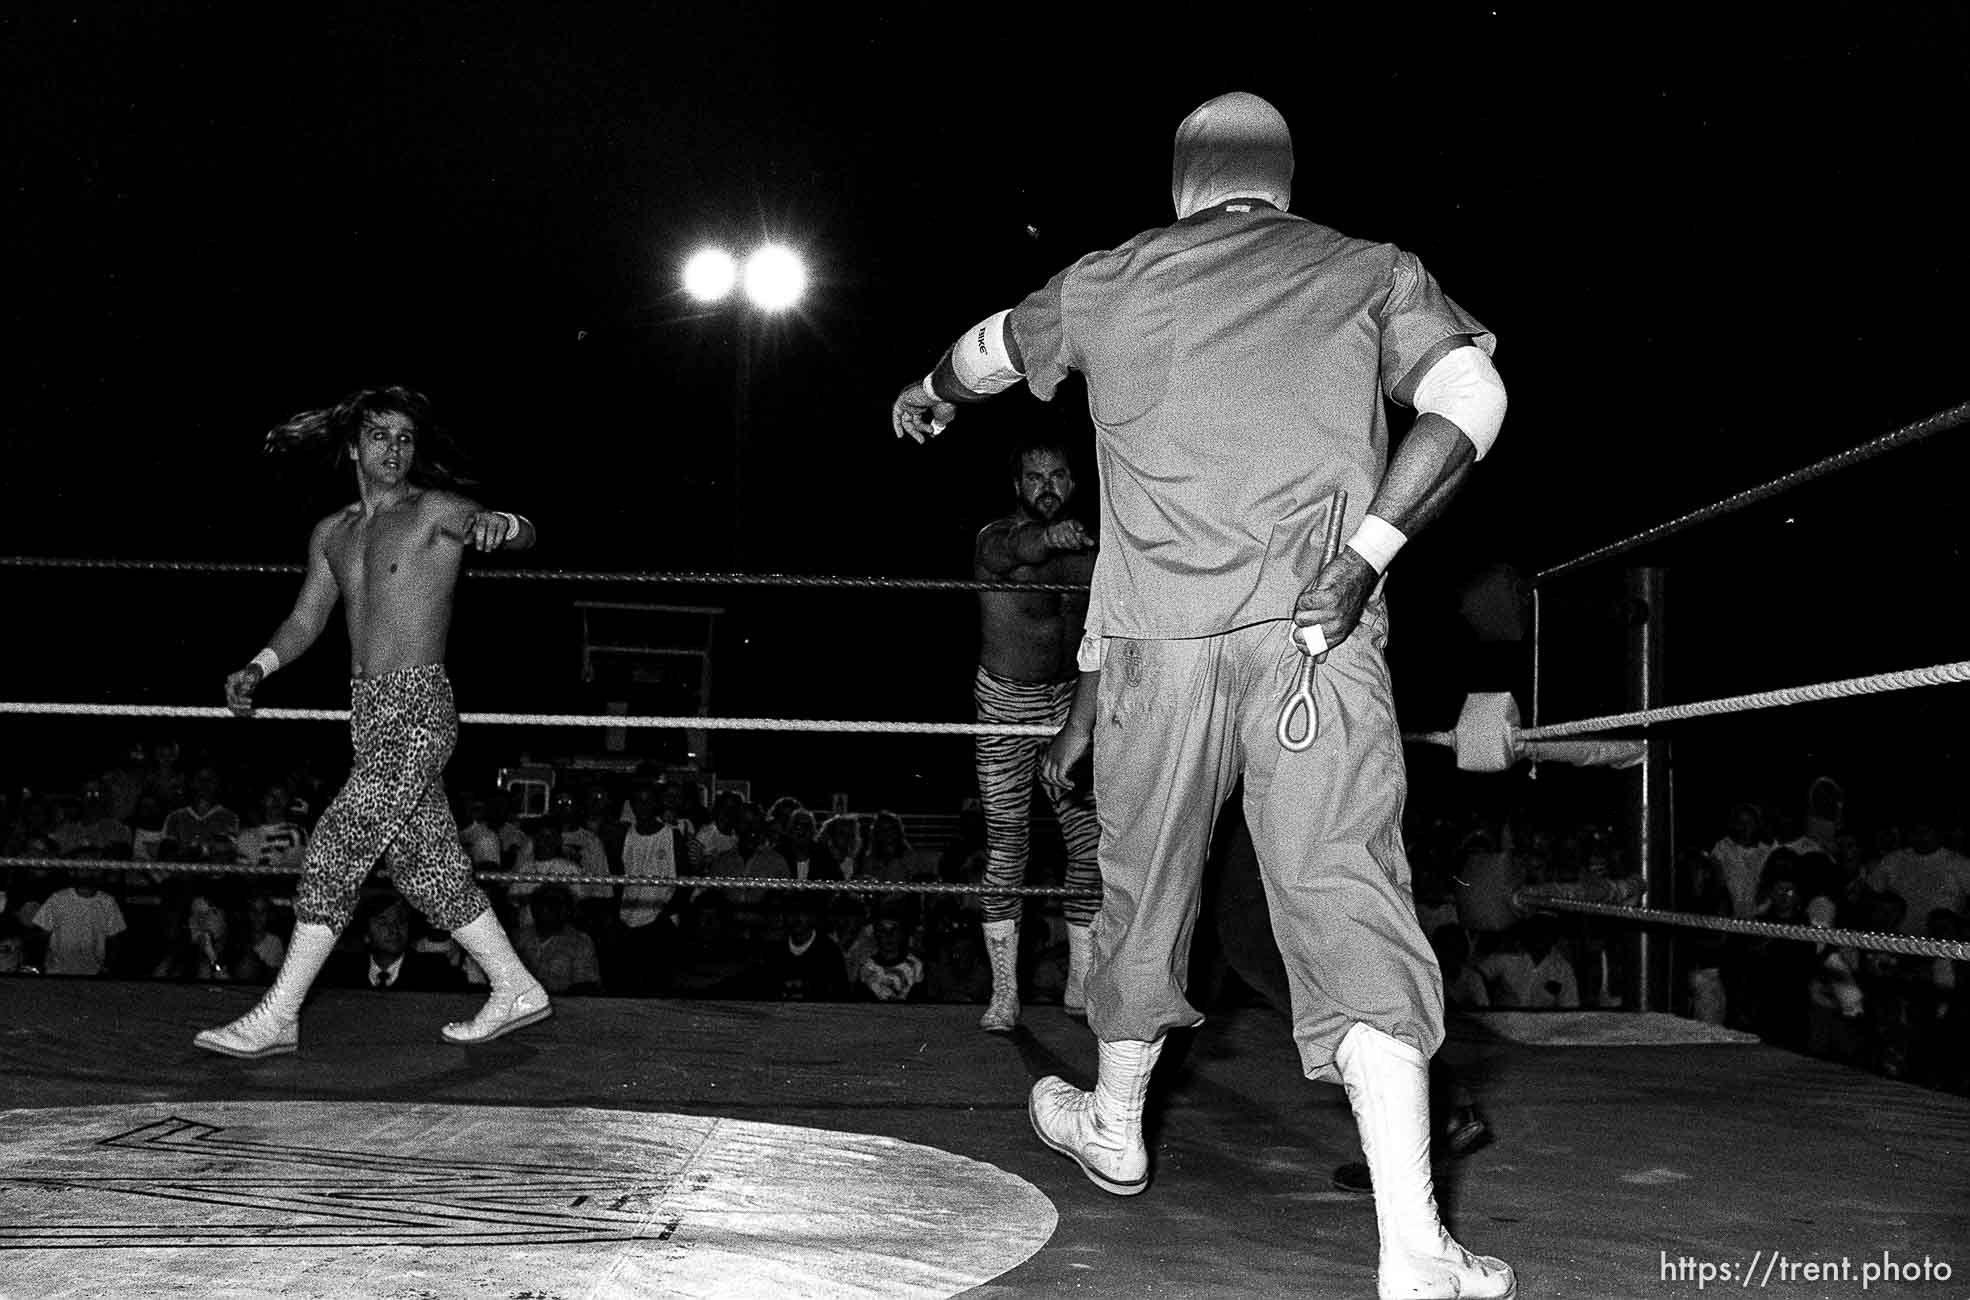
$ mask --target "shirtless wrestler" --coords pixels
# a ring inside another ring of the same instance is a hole
[[[488,975],[491,996],[473,1020],[443,1026],[443,1038],[456,1043],[481,1043],[549,1016],[550,998],[522,964],[471,873],[440,778],[457,739],[457,717],[444,660],[454,594],[466,550],[526,549],[536,541],[533,525],[518,516],[485,508],[448,487],[437,463],[419,464],[432,426],[427,398],[400,387],[359,391],[326,411],[305,412],[270,433],[269,444],[285,446],[327,441],[354,465],[358,500],[317,523],[310,540],[306,574],[295,607],[257,657],[226,679],[227,704],[238,714],[251,713],[255,691],[269,674],[306,651],[322,633],[338,600],[344,604],[351,651],[353,769],[345,786],[324,812],[307,852],[295,903],[296,931],[275,983],[254,1009],[229,1025],[197,1034],[196,1046],[227,1055],[253,1059],[299,1049],[298,1015],[306,994],[355,908],[361,886],[379,858],[388,864],[397,890],[473,957]]]

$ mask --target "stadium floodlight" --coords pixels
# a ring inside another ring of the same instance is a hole
[[[688,295],[698,302],[708,303],[719,301],[730,294],[738,279],[738,269],[733,257],[722,249],[711,248],[699,251],[688,260],[683,270],[683,284]]]
[[[806,288],[807,272],[797,253],[784,245],[767,243],[746,258],[743,274],[743,287],[748,300],[758,309],[768,312],[783,311],[798,302]]]

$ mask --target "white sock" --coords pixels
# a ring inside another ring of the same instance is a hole
[[[470,923],[453,931],[452,935],[485,972],[493,993],[509,992],[532,985],[536,981],[519,957],[492,909],[488,908]]]
[[[263,997],[263,1004],[283,1020],[296,1019],[314,980],[332,952],[337,933],[327,925],[300,921],[295,927],[273,985]]]

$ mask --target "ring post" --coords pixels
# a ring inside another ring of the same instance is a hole
[[[1658,907],[1673,906],[1674,834],[1672,773],[1668,738],[1659,728],[1646,737],[1646,758],[1630,775],[1629,842],[1636,849],[1636,867],[1644,882],[1643,906]],[[1665,570],[1657,566],[1627,569],[1625,584],[1628,610],[1629,708],[1637,710],[1659,707],[1663,703],[1666,653],[1664,605]],[[1630,939],[1629,967],[1624,998],[1626,1005],[1640,1011],[1670,1011],[1669,943],[1655,939],[1647,927],[1635,927]]]
[[[1541,606],[1542,592],[1536,581],[1531,590],[1531,678],[1528,702],[1528,727],[1539,726],[1542,656],[1542,610]],[[1534,780],[1538,779],[1539,765],[1536,759],[1529,764],[1528,778]]]

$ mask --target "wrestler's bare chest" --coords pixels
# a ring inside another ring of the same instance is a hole
[[[436,558],[432,525],[414,505],[407,505],[367,518],[358,514],[339,520],[327,540],[327,557],[345,601],[360,602],[372,591],[421,580]]]
[[[326,555],[344,602],[357,674],[441,659],[461,553],[460,547],[441,535],[430,514],[411,503],[367,517],[358,513],[338,521],[325,541]]]
[[[1065,679],[1073,674],[1073,660],[1086,610],[1086,597],[1083,593],[1000,591],[979,592],[981,631],[980,662],[989,670],[1014,680],[1045,681]],[[1082,584],[1092,571],[1092,556],[1084,553],[1053,555],[1038,565],[1021,565],[1000,578],[1015,582],[1042,584]],[[992,577],[979,564],[974,570],[980,578]]]

